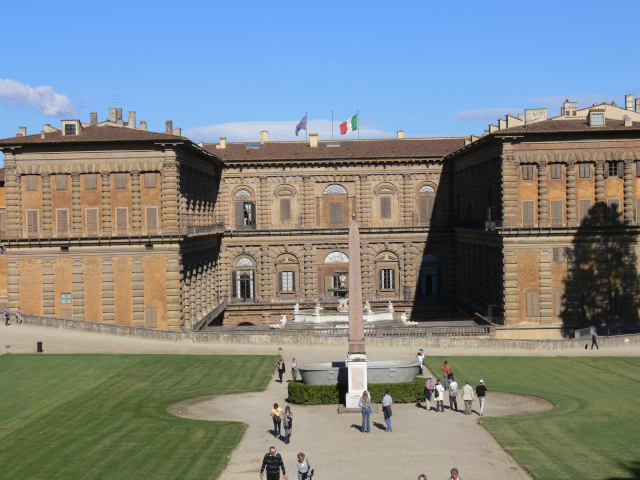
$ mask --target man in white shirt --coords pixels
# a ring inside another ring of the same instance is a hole
[[[390,416],[391,418],[391,407],[393,404],[392,398],[389,394],[389,389],[385,389],[385,394],[382,400],[382,407],[385,420],[387,427],[386,433],[392,431],[391,421]]]
[[[471,387],[470,383],[467,379],[466,385],[462,389],[462,398],[464,402],[465,406],[465,415],[471,415],[472,404],[474,396],[474,392],[473,387]]]
[[[457,412],[457,405],[458,385],[453,376],[450,377],[449,391],[449,395],[450,409],[452,410],[456,410]]]

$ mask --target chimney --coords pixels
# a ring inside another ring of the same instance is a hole
[[[217,146],[218,149],[225,149],[226,147],[226,137],[220,137],[220,142]]]
[[[145,121],[141,121],[139,126],[140,130],[147,131],[147,122]]]
[[[174,135],[181,136],[181,128],[177,128],[172,131],[173,136]]]
[[[525,123],[527,124],[539,121],[547,120],[547,112],[546,108],[538,108],[534,109],[525,109]]]
[[[116,123],[119,125],[124,125],[123,120],[122,113],[122,109],[120,108],[116,108]]]
[[[639,113],[640,113],[640,98],[636,98],[635,101],[635,111]]]
[[[97,112],[91,112],[90,115],[90,124],[92,125],[96,125],[98,122],[97,116]]]
[[[26,136],[27,134],[27,127],[23,126],[20,126],[18,136]]]
[[[633,102],[634,104],[633,94],[628,94],[626,95],[625,96],[625,109],[633,111]]]
[[[168,120],[167,122],[166,120],[166,133],[168,134],[172,134],[173,130],[173,124],[172,120]]]
[[[623,118],[624,126],[627,127],[632,127],[633,125],[632,119],[627,115],[626,114]]]
[[[268,141],[268,131],[264,130],[260,132],[261,143],[267,143]]]
[[[311,133],[309,134],[310,146],[312,148],[317,148],[318,146],[318,134],[316,133]]]
[[[126,125],[130,128],[136,128],[136,115],[135,111],[129,111],[128,114],[128,125]]]
[[[117,123],[116,114],[116,108],[110,108],[109,111],[109,122],[112,123]]]
[[[45,131],[41,131],[41,139],[45,139]]]
[[[404,131],[402,130],[398,130],[397,133],[397,139],[404,139]]]

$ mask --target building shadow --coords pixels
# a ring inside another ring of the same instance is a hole
[[[626,326],[638,325],[638,277],[636,247],[637,243],[637,229],[623,222],[621,213],[616,203],[607,204],[599,201],[587,212],[581,220],[570,247],[564,252],[559,249],[554,249],[554,261],[560,260],[558,256],[566,255],[567,272],[565,277],[560,316],[565,327],[564,332],[569,332],[573,329],[594,326],[602,335],[624,330]]]

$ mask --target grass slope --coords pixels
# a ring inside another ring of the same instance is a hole
[[[430,371],[441,378],[441,369],[445,359],[449,362],[457,381],[462,386],[468,379],[475,388],[481,377],[487,384],[487,405],[491,405],[491,391],[500,391],[542,397],[552,402],[556,408],[539,414],[510,416],[499,418],[482,418],[481,423],[497,440],[534,478],[554,480],[567,479],[617,479],[640,478],[640,406],[638,400],[640,393],[640,358],[615,357],[430,357],[424,360]]]
[[[273,371],[275,358],[268,356],[90,355],[1,355],[0,363],[0,477],[15,479],[207,479],[216,478],[225,467],[228,456],[240,440],[245,428],[241,423],[195,421],[174,417],[165,411],[170,404],[193,397],[261,390],[265,388]]]

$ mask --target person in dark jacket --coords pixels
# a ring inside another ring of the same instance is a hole
[[[479,403],[479,416],[483,416],[484,412],[484,408],[487,388],[483,380],[481,379],[480,378],[480,383],[476,388],[476,398],[478,399]]]
[[[266,468],[267,476],[267,480],[279,480],[280,476],[280,468],[282,471],[284,480],[288,480],[288,478],[282,458],[280,454],[276,453],[276,449],[273,445],[269,450],[269,453],[265,454],[262,464],[260,474],[260,478],[263,479],[263,474]]]

